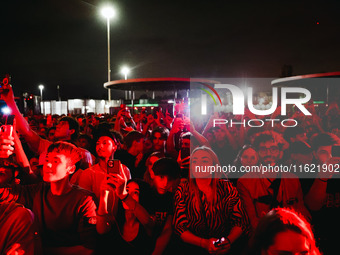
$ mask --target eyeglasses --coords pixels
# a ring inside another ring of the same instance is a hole
[[[269,148],[265,147],[260,147],[259,149],[259,153],[262,154],[263,154],[269,151],[269,152],[274,154],[279,152],[279,148],[277,146],[273,146]]]

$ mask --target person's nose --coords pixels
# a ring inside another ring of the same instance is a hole
[[[163,180],[163,186],[166,187],[167,187],[169,180],[168,182],[168,177],[165,177]]]
[[[51,168],[52,167],[52,163],[48,162],[47,164],[46,162],[46,167]]]

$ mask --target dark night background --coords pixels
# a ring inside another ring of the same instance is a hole
[[[325,72],[340,71],[340,38],[339,34],[340,22],[340,1],[216,1],[212,0],[180,1],[120,0],[111,2],[118,8],[118,17],[111,21],[111,58],[112,80],[124,78],[118,71],[124,63],[133,68],[129,78],[167,77],[280,77],[282,65],[292,65],[293,75]],[[44,84],[44,99],[57,99],[57,85],[60,85],[61,98],[107,98],[107,93],[102,84],[107,81],[107,47],[106,20],[99,15],[99,8],[105,1],[87,0],[2,0],[1,5],[1,28],[0,75],[11,74],[13,87],[16,95],[24,90],[39,95],[38,84]],[[113,92],[111,97],[116,98],[124,94]]]

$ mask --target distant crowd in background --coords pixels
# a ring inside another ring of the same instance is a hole
[[[273,127],[268,122],[262,127],[245,127],[241,125],[213,124],[214,118],[233,120],[240,122],[251,119],[265,119],[269,116],[256,116],[247,111],[243,116],[234,116],[229,113],[215,113],[206,122],[189,116],[185,105],[177,108],[173,112],[157,107],[151,114],[144,110],[133,114],[124,104],[116,115],[85,114],[73,116],[22,116],[15,103],[13,91],[0,95],[15,116],[12,133],[0,132],[0,254],[200,254],[337,254],[340,224],[340,186],[339,173],[340,155],[335,154],[340,143],[340,109],[336,102],[330,103],[322,112],[311,102],[304,106],[313,114],[307,117],[296,108],[287,116],[281,116],[279,108],[270,118],[281,120],[289,118],[299,121],[297,126],[286,128],[276,121]],[[262,173],[254,172],[226,174],[195,172],[196,167],[215,166],[262,166],[296,165],[308,170],[307,178],[300,178],[292,172]]]

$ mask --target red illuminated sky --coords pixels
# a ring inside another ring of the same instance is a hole
[[[255,1],[191,0],[166,1],[134,0],[111,1],[117,6],[119,13],[117,20],[111,22],[111,57],[112,79],[122,79],[119,69],[122,64],[127,64],[133,68],[130,78],[163,77],[278,77],[284,64],[293,65],[293,74],[340,71],[340,41],[339,34],[340,22],[339,11],[340,3],[336,1]],[[83,97],[106,98],[106,90],[102,87],[107,78],[107,50],[106,23],[98,14],[102,1],[90,0],[10,0],[1,2],[1,49],[0,74],[11,73],[12,83],[16,94],[23,90],[39,94],[38,84],[45,84],[44,98],[49,99],[56,99],[57,95],[56,85],[60,85],[62,97],[79,98]]]

